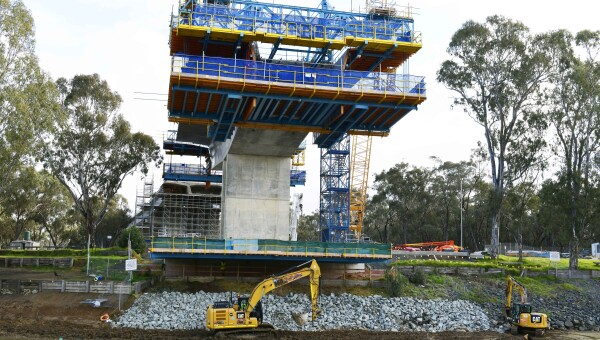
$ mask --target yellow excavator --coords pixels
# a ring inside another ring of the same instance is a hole
[[[291,268],[282,273],[275,275],[264,280],[257,285],[249,296],[239,297],[235,300],[214,302],[207,310],[206,315],[206,326],[209,330],[214,331],[220,335],[269,331],[273,330],[273,326],[263,322],[263,310],[261,302],[262,297],[271,291],[289,283],[296,281],[305,277],[309,277],[312,306],[312,321],[314,321],[319,312],[318,305],[319,288],[321,272],[315,259]]]
[[[511,325],[511,334],[516,335],[522,332],[535,332],[535,336],[543,336],[548,329],[547,314],[532,312],[532,308],[530,304],[527,303],[527,293],[525,287],[517,281],[512,276],[508,276],[507,280],[505,314]],[[521,303],[511,303],[512,299],[512,293],[515,288],[521,296]]]

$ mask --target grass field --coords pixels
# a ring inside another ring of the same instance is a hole
[[[440,260],[430,259],[424,260],[420,259],[416,260],[400,260],[395,262],[396,265],[424,266],[447,267],[463,267],[494,268],[508,268],[519,269],[518,257],[512,257],[500,255],[497,260],[492,260],[488,258],[475,260]],[[569,262],[567,258],[562,258],[557,262],[551,262],[548,258],[526,257],[523,260],[523,268],[534,271],[545,271],[549,269],[569,269]],[[600,260],[596,259],[579,259],[579,270],[600,270],[600,266],[594,264]]]

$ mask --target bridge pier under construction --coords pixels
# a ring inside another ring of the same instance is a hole
[[[244,0],[182,0],[171,18],[169,42],[171,58],[167,109],[169,121],[178,125],[163,145],[168,154],[196,159],[197,164],[170,160],[165,163],[163,171],[164,184],[158,195],[144,193],[137,218],[150,243],[153,258],[178,259],[242,259],[301,260],[312,256],[327,262],[356,263],[391,259],[391,247],[385,244],[383,249],[362,244],[362,219],[366,197],[370,143],[350,142],[349,136],[387,136],[391,128],[426,99],[425,78],[410,75],[407,60],[422,47],[420,32],[415,31],[412,8],[396,6],[391,0],[369,0],[363,12],[336,10],[325,0],[317,8]],[[305,185],[304,154],[308,137],[321,149],[320,180],[320,242],[312,244],[280,244],[295,239],[295,229],[290,226],[290,186]],[[177,221],[170,219],[165,203],[170,201],[171,190],[178,186],[188,191],[185,195],[196,195],[199,206],[189,210],[187,205],[178,207]],[[154,217],[157,209],[163,214],[161,220]],[[353,242],[359,246],[349,247],[343,245]],[[202,219],[210,215],[209,224]],[[357,151],[367,150],[357,157]]]

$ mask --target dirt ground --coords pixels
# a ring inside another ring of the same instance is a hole
[[[105,312],[113,316],[118,314],[118,296],[112,295],[106,295],[108,307],[94,308],[80,302],[88,298],[99,298],[98,294],[84,294],[43,292],[38,294],[18,295],[0,295],[0,339],[87,339],[91,338],[100,339],[186,339],[209,338],[211,334],[204,331],[175,331],[155,330],[151,331],[111,328],[108,323],[101,322],[100,318]],[[375,338],[384,340],[389,339],[409,339],[413,340],[430,339],[523,339],[523,336],[514,336],[492,332],[469,333],[463,332],[421,333],[375,332],[348,330],[313,332],[277,332],[280,339],[295,340],[311,339],[316,340],[351,339],[364,339]],[[600,339],[600,333],[586,332],[570,332],[550,331],[545,338],[550,339]],[[126,308],[133,300],[122,301],[122,307]]]
[[[81,294],[71,293],[41,292],[41,293],[24,295],[20,294],[0,295],[0,340],[13,339],[155,339],[195,339],[212,337],[210,333],[196,330],[192,331],[143,330],[111,328],[109,323],[99,321],[104,312],[114,317],[119,314],[119,303],[124,310],[133,303],[133,297],[121,296],[121,302],[118,295]],[[279,338],[286,340],[302,340],[367,339],[376,338],[381,340],[394,339],[426,340],[471,339],[523,339],[523,336],[514,336],[492,332],[469,333],[465,332],[419,333],[375,332],[351,330],[337,330],[339,331],[302,332],[277,331]],[[600,332],[577,332],[549,331],[545,339],[568,339],[575,340],[600,339]],[[0,268],[0,278],[22,279],[52,279],[54,273],[26,273],[14,269],[10,276],[8,271]],[[108,299],[105,307],[95,308],[80,302],[90,298],[94,299],[99,297]]]

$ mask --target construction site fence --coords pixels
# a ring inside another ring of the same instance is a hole
[[[12,280],[0,279],[0,289],[3,294],[25,294],[23,295],[45,292],[78,293],[118,294],[129,294],[133,293],[140,294],[146,289],[153,285],[162,278],[152,278],[147,280],[132,283],[128,282],[108,281],[99,282],[87,281],[76,281],[56,280],[52,281],[42,280]]]
[[[172,16],[171,26],[174,28],[186,26],[191,27],[207,27],[234,31],[240,31],[291,36],[313,40],[341,40],[346,37],[413,43],[421,43],[421,32],[414,32],[414,20],[410,18],[394,17],[379,19],[375,16],[358,18],[334,16],[329,18],[320,16],[321,13],[314,13],[315,17],[308,13],[302,15],[289,13],[285,14],[281,11],[277,13],[272,12],[272,6],[269,5],[269,11],[258,10],[256,6],[243,8],[234,8],[225,6],[198,4],[191,9],[181,8],[178,16]]]
[[[291,65],[251,60],[178,54],[172,57],[171,71],[173,75],[198,77],[203,76],[209,76],[219,78],[227,78],[253,82],[260,81],[270,83],[278,83],[291,84],[295,86],[320,86],[336,88],[340,90],[345,89],[363,92],[368,91],[378,91],[386,93],[419,96],[426,96],[426,91],[424,77],[393,73],[343,70],[336,68],[327,68],[301,64],[297,65]]]
[[[97,277],[101,277],[105,280],[112,280],[121,281],[125,280],[129,278],[129,272],[125,268],[126,259],[112,259],[108,257],[106,258],[91,258],[89,262],[89,272],[91,276]]]
[[[73,258],[41,258],[37,257],[31,258],[24,258],[7,257],[3,258],[0,258],[0,266],[2,265],[5,267],[44,267],[65,268],[69,268],[73,267]]]
[[[522,247],[523,251],[548,251],[546,252],[552,251],[561,252],[568,251],[568,246],[564,247],[540,246],[535,246],[523,245]],[[519,243],[500,243],[499,249],[499,253],[506,256],[510,252],[519,251]],[[483,248],[487,250],[491,249],[491,245],[487,244]]]
[[[290,256],[307,256],[317,253],[326,256],[347,256],[386,257],[391,258],[391,245],[387,244],[365,243],[336,243],[269,240],[234,239],[226,240],[218,240],[202,238],[162,237],[152,237],[150,246],[151,251],[162,252],[170,252],[213,253],[217,252],[225,254],[229,252],[239,254],[249,253],[254,254],[263,254],[267,255],[274,253]]]

